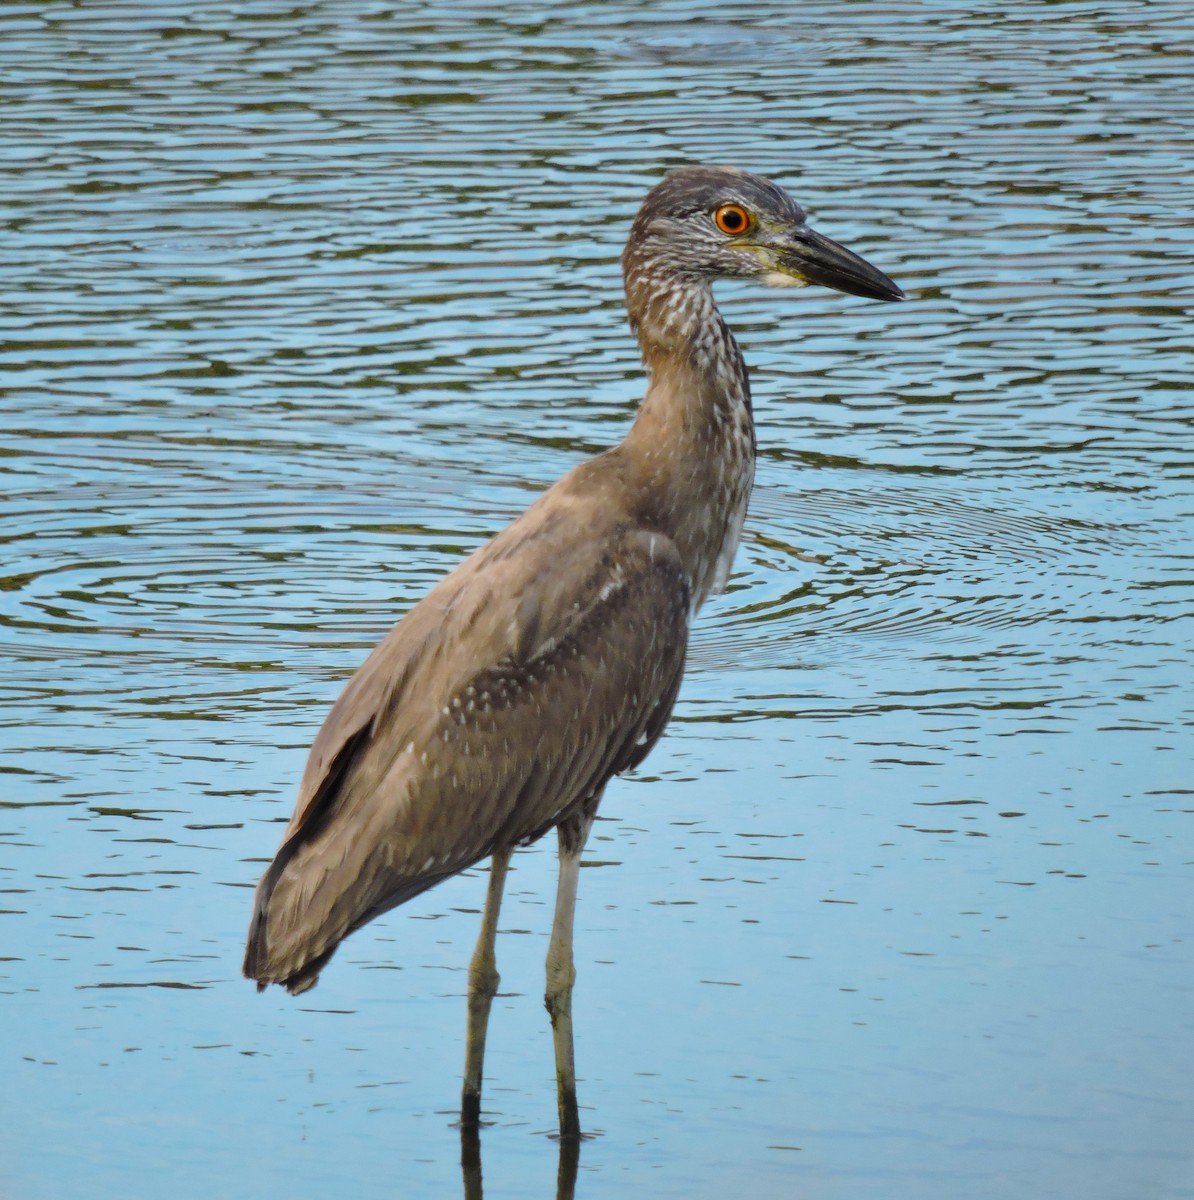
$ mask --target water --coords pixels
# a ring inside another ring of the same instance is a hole
[[[238,974],[251,887],[288,816],[308,743],[342,681],[396,615],[570,464],[618,439],[643,388],[622,318],[616,258],[639,198],[669,164],[730,161],[788,183],[824,231],[870,257],[911,293],[906,305],[726,287],[721,300],[753,367],[761,453],[758,488],[730,592],[705,609],[672,730],[637,777],[610,787],[582,877],[576,1006],[584,1124],[577,1196],[1171,1199],[1194,1196],[1191,676],[1194,473],[1190,311],[1191,14],[1182,3],[869,4],[394,6],[345,0],[331,5],[7,4],[0,12],[4,75],[0,661],[2,1102],[0,1192],[17,1200],[158,1195],[477,1196],[455,1132],[466,976],[485,874],[456,878],[352,938],[313,994],[257,996]],[[481,1170],[488,1199],[556,1195],[551,1049],[540,998],[555,862],[550,841],[516,857],[498,947],[504,981],[491,1032]]]

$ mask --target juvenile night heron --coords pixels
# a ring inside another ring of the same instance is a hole
[[[773,285],[819,284],[876,300],[901,300],[902,291],[877,268],[808,227],[804,213],[780,187],[758,176],[727,168],[691,167],[671,172],[650,192],[636,218],[623,257],[627,308],[651,380],[635,421],[622,444],[571,470],[517,519],[448,575],[395,626],[346,685],[312,746],[296,808],[276,855],[257,888],[243,971],[260,986],[278,982],[295,995],[312,987],[342,940],[365,923],[488,856],[492,860],[481,932],[470,968],[462,1122],[467,1129],[479,1123],[485,1029],[498,982],[493,943],[511,852],[556,828],[559,842],[559,885],[547,958],[546,1002],[553,1029],[561,1136],[579,1137],[571,1013],[573,917],[581,852],[607,781],[641,763],[665,729],[681,683],[691,618],[729,576],[752,485],[756,449],[747,370],[737,344],[714,303],[711,284],[719,278],[751,278]]]

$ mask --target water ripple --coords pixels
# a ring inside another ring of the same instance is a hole
[[[1053,648],[1058,657],[1076,652],[1091,636],[1072,627],[1077,623],[1125,621],[1146,625],[1180,618],[1180,607],[1139,595],[1139,573],[1150,557],[1163,558],[1170,552],[1162,531],[1145,525],[1084,519],[1057,509],[1029,509],[1022,494],[982,492],[971,485],[963,498],[943,488],[822,489],[812,494],[760,487],[752,504],[754,526],[727,599],[718,604],[713,622],[699,627],[691,656],[697,669],[732,670],[743,664],[769,668],[797,667],[809,655],[848,654],[853,658],[938,652],[943,643],[990,642],[989,631],[1020,629],[1043,623],[1054,627]],[[1188,579],[1171,581],[1184,600],[1189,593]],[[1125,504],[1123,518],[1134,515]]]

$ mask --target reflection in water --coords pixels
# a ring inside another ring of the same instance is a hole
[[[464,1200],[483,1200],[483,1180],[480,1132],[477,1127],[468,1127],[461,1125],[461,1164],[464,1188]],[[580,1153],[580,1140],[560,1137],[557,1141],[559,1154],[558,1163],[556,1200],[574,1200]]]

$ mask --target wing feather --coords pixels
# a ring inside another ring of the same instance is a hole
[[[582,806],[595,805],[608,778],[640,762],[666,726],[683,672],[690,608],[690,586],[675,546],[664,536],[639,530],[629,520],[593,529],[592,506],[570,503],[566,490],[549,510],[537,504],[441,583],[396,626],[349,682],[313,745],[296,809],[277,857],[259,885],[245,973],[299,990],[312,985],[340,939],[366,921],[504,846],[533,839]]]

